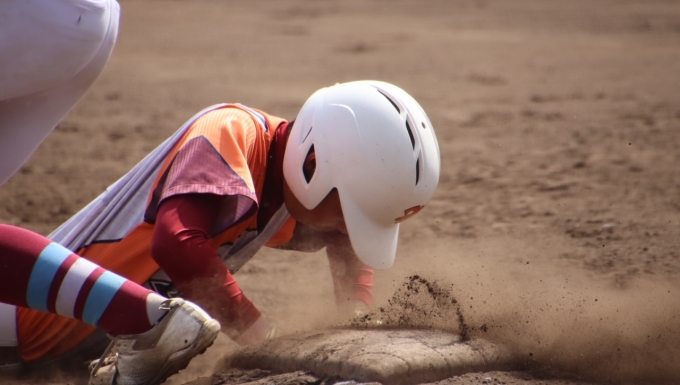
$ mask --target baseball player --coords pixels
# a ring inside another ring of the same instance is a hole
[[[341,84],[319,90],[308,99],[295,120],[290,122],[239,104],[217,104],[198,113],[179,130],[94,201],[50,235],[51,239],[78,251],[81,256],[132,281],[169,296],[181,295],[197,303],[220,322],[222,331],[242,346],[269,338],[277,331],[240,289],[233,275],[262,245],[313,252],[326,246],[338,305],[351,309],[370,306],[373,268],[390,268],[396,253],[399,223],[417,213],[429,201],[439,180],[440,156],[433,128],[423,110],[409,94],[393,85],[372,80]],[[54,337],[32,345],[36,361],[75,349],[93,336],[93,329],[80,322],[53,314],[17,308],[17,329],[31,335],[50,334]],[[131,339],[117,337],[112,341],[119,354],[103,360],[93,368],[93,382],[122,383],[121,352],[130,351]],[[70,349],[62,349],[66,341],[53,331],[60,321],[60,328],[68,327]]]
[[[219,324],[196,305],[178,298],[169,300],[118,275],[104,269],[39,235],[13,226],[0,225],[0,369],[10,367],[12,363],[37,361],[54,356],[81,343],[69,340],[73,334],[68,321],[77,322],[80,328],[94,329],[98,327],[121,340],[126,340],[130,346],[119,345],[115,363],[108,368],[108,376],[101,376],[92,381],[104,383],[153,384],[160,382],[187,364],[189,360],[212,343],[219,330]],[[76,104],[101,72],[111,53],[117,36],[120,5],[114,0],[5,0],[0,7],[0,184],[4,183],[27,159],[43,140]],[[26,322],[25,312],[30,309],[62,315],[48,329],[40,329],[39,316]],[[55,338],[62,342],[45,350],[41,344]]]

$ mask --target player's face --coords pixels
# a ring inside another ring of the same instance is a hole
[[[291,216],[296,220],[304,224],[317,231],[324,232],[328,232],[339,231],[344,234],[347,234],[347,229],[345,223],[337,190],[333,189],[320,204],[310,210],[305,208],[293,194],[289,187],[284,182],[284,200],[287,208]]]

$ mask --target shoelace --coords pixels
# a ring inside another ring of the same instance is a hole
[[[118,339],[119,338],[114,336],[112,340],[104,351],[102,355],[99,359],[94,367],[91,372],[92,377],[96,377],[98,371],[108,358],[109,353],[110,354],[114,347]],[[113,360],[113,358],[109,361],[109,362]]]
[[[91,372],[92,377],[96,377],[99,369],[106,363],[112,363],[116,358],[112,356],[110,360],[108,356],[111,352],[115,346],[118,339],[118,337],[113,337],[111,341],[93,368]],[[167,312],[156,322],[160,322],[167,313],[169,311],[178,305],[171,299],[163,301],[159,307],[160,310],[164,310]]]

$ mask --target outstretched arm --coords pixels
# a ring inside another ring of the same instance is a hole
[[[336,303],[342,311],[349,312],[356,310],[365,310],[372,305],[373,270],[359,260],[353,250],[348,236],[338,231],[328,233],[316,231],[302,223],[297,222],[292,240],[283,245],[275,247],[281,249],[308,252],[315,252],[321,250],[325,245],[333,281]]]
[[[348,312],[358,310],[364,311],[370,307],[372,303],[372,293],[374,270],[359,260],[353,250],[348,236],[339,232],[334,232],[325,234],[326,250],[333,279],[336,302],[340,309]]]
[[[163,201],[160,206],[154,231],[152,245],[153,258],[188,299],[200,305],[221,323],[224,332],[237,341],[254,325],[260,326],[265,321],[258,310],[241,290],[238,284],[208,240],[224,199],[232,198],[209,194],[185,194],[171,197]]]

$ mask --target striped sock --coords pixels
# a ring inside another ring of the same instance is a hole
[[[130,334],[137,334],[148,330],[163,313],[158,307],[164,298],[141,286],[101,267],[61,246],[39,235],[26,230],[10,226],[0,225],[0,302],[13,304],[81,320],[91,325],[100,327],[111,335]]]

